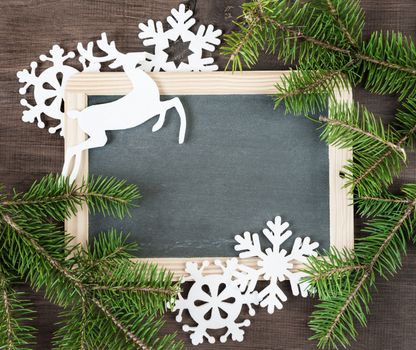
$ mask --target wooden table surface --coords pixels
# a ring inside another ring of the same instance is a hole
[[[179,4],[178,0],[122,0],[2,0],[0,8],[0,180],[9,190],[13,186],[22,191],[34,180],[47,173],[60,171],[63,160],[63,138],[21,121],[22,108],[19,104],[18,83],[15,75],[18,70],[29,67],[29,63],[41,54],[47,54],[53,43],[59,43],[66,49],[75,49],[77,41],[86,42],[97,38],[101,32],[106,31],[111,39],[115,40],[121,51],[134,51],[141,48],[137,36],[139,23],[150,18],[164,20],[171,9]],[[403,269],[388,281],[380,280],[374,293],[367,328],[358,328],[359,336],[349,349],[370,350],[416,350],[416,250],[412,245],[403,261]],[[245,341],[241,343],[229,342],[225,344],[203,345],[198,349],[316,349],[316,344],[307,340],[311,333],[307,326],[308,316],[313,309],[314,299],[290,298],[283,310],[270,315],[261,310],[252,320],[252,325],[246,331]],[[365,37],[375,30],[396,30],[415,37],[416,23],[416,0],[363,0],[362,5],[366,14]],[[239,13],[239,0],[201,0],[186,2],[194,10],[196,19],[202,23],[211,23],[228,33],[232,27],[232,21]],[[58,308],[44,300],[41,292],[30,294],[30,299],[36,304],[37,349],[45,350],[51,348],[51,339],[57,319]],[[356,100],[366,104],[370,110],[390,121],[398,104],[394,96],[374,96],[358,88],[354,92]],[[416,156],[411,154],[408,166],[394,187],[397,191],[399,183],[416,182]],[[286,67],[272,57],[264,56],[254,69],[282,69]],[[171,314],[167,319],[166,331],[178,331],[185,342],[187,348],[192,348],[187,335],[183,333]],[[220,57],[217,60],[222,70],[227,59]],[[356,233],[360,231],[360,219],[356,219]],[[182,55],[179,50],[175,55]]]

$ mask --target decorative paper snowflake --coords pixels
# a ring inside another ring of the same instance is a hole
[[[181,4],[178,10],[174,9],[170,10],[172,15],[166,18],[171,28],[165,32],[162,23],[149,20],[147,24],[138,24],[141,31],[138,37],[144,39],[144,46],[155,45],[154,54],[147,54],[145,60],[138,61],[137,65],[144,71],[212,71],[219,69],[217,65],[213,64],[214,59],[210,57],[202,58],[204,50],[213,52],[220,41],[221,30],[215,30],[212,25],[205,26],[201,25],[195,34],[189,29],[197,22],[192,18],[193,12],[185,9],[185,5]],[[43,119],[45,115],[59,121],[57,126],[49,128],[51,134],[61,129],[60,135],[64,135],[62,128],[64,90],[68,79],[79,71],[75,68],[65,64],[67,60],[75,58],[74,52],[69,52],[65,55],[63,49],[58,45],[54,45],[50,51],[51,56],[41,55],[39,60],[52,62],[52,66],[48,68],[40,74],[36,76],[37,62],[32,62],[30,72],[26,69],[16,73],[20,83],[26,84],[19,91],[22,95],[27,93],[28,87],[33,86],[35,105],[30,105],[26,98],[21,100],[21,104],[28,109],[23,112],[22,121],[32,123],[36,121],[39,128],[44,128],[45,124]],[[171,42],[175,42],[179,39],[188,44],[191,53],[188,57],[188,63],[182,62],[176,67],[175,63],[169,60],[169,56],[166,51],[169,47]],[[87,60],[81,55],[79,59],[83,67],[83,71],[100,71],[100,64],[86,64]]]
[[[173,311],[179,310],[176,320],[181,323],[183,310],[187,309],[191,317],[197,324],[196,326],[183,325],[184,332],[193,332],[190,336],[193,345],[197,345],[203,343],[205,337],[211,343],[215,343],[215,338],[209,335],[207,329],[218,329],[227,328],[226,333],[220,337],[220,341],[225,342],[230,335],[232,340],[242,342],[244,335],[244,331],[241,327],[246,327],[250,325],[250,321],[247,319],[237,323],[237,319],[241,312],[243,305],[247,305],[249,309],[249,314],[252,316],[256,313],[250,304],[258,305],[259,301],[259,297],[257,292],[252,290],[241,291],[236,280],[245,273],[240,271],[241,266],[238,263],[237,259],[233,258],[226,261],[225,267],[219,260],[214,263],[221,268],[224,273],[204,276],[203,271],[210,263],[205,260],[199,268],[197,263],[187,262],[185,271],[191,275],[185,280],[191,280],[195,281],[190,289],[188,295],[185,299],[179,294],[174,306]]]
[[[307,256],[317,256],[316,248],[320,245],[316,242],[311,242],[309,237],[302,238],[298,237],[294,241],[290,254],[285,249],[281,249],[281,245],[292,235],[291,231],[286,229],[290,226],[287,222],[282,222],[281,216],[276,216],[274,221],[267,221],[267,228],[263,229],[263,233],[272,246],[267,248],[263,252],[258,234],[254,233],[246,232],[242,235],[236,235],[235,240],[239,243],[235,246],[235,250],[240,252],[239,257],[243,259],[254,257],[259,257],[258,269],[245,269],[249,276],[245,276],[244,283],[238,282],[242,291],[249,291],[254,289],[259,278],[262,277],[269,282],[268,286],[259,292],[261,307],[267,307],[268,313],[273,313],[275,308],[281,309],[287,297],[280,287],[278,282],[282,282],[286,278],[290,281],[291,289],[294,296],[301,295],[306,298],[308,285],[300,280],[305,276],[303,272],[292,272],[293,262],[307,263]]]
[[[26,94],[30,86],[33,86],[34,99],[36,104],[32,106],[25,98],[20,101],[23,106],[29,108],[23,112],[22,121],[33,123],[36,119],[38,128],[44,128],[45,124],[42,118],[44,114],[54,119],[60,120],[57,126],[49,128],[49,133],[54,133],[60,129],[63,136],[62,123],[62,119],[64,115],[62,108],[63,97],[66,83],[71,76],[79,72],[76,68],[64,64],[68,59],[72,59],[76,56],[74,52],[68,52],[65,56],[65,51],[58,45],[54,45],[50,51],[50,57],[43,55],[39,57],[42,62],[48,61],[52,62],[52,66],[48,68],[38,75],[36,75],[36,70],[38,66],[37,61],[30,64],[31,69],[30,73],[27,69],[18,72],[17,75],[20,83],[26,83],[19,91],[20,94]],[[87,66],[84,58],[80,58],[84,71],[98,71],[100,67],[93,64]]]
[[[140,33],[139,38],[144,39],[143,44],[146,46],[155,46],[153,55],[149,60],[141,63],[141,68],[146,71],[214,71],[218,69],[217,65],[213,64],[214,60],[212,57],[203,58],[203,51],[206,50],[211,52],[215,50],[215,46],[220,44],[221,29],[214,30],[213,25],[204,26],[200,25],[196,34],[189,29],[195,24],[196,20],[192,18],[193,12],[185,9],[185,5],[181,4],[178,10],[174,9],[170,10],[172,15],[167,17],[167,21],[171,28],[165,32],[161,22],[150,20],[146,24],[142,23],[139,24]],[[169,48],[171,42],[176,42],[179,38],[184,42],[189,42],[189,49],[192,53],[188,58],[188,63],[182,62],[176,67],[175,63],[168,60],[168,54],[164,51]]]

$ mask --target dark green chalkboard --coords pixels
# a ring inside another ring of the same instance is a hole
[[[329,218],[328,147],[320,140],[317,125],[310,120],[285,114],[281,107],[274,111],[272,98],[265,95],[195,95],[180,97],[187,114],[188,127],[184,145],[178,145],[179,118],[176,111],[168,111],[165,127],[153,134],[151,129],[157,118],[135,128],[107,133],[109,141],[105,147],[89,150],[89,174],[109,175],[124,179],[139,186],[143,198],[140,202],[140,207],[131,210],[131,217],[121,221],[99,216],[90,216],[89,234],[93,236],[99,232],[114,227],[120,228],[141,246],[139,255],[145,257],[178,257],[235,256],[233,235],[246,231],[259,232],[264,226],[265,222],[279,215],[289,222],[294,235],[308,235],[320,243],[321,248],[329,248]],[[89,105],[114,101],[118,96],[89,96]]]

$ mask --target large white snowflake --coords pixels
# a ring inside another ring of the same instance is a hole
[[[286,222],[282,222],[281,216],[276,216],[274,221],[267,221],[267,228],[263,229],[263,234],[272,245],[263,251],[258,233],[243,232],[243,235],[236,235],[235,240],[239,243],[235,246],[235,250],[240,252],[239,256],[244,264],[244,258],[248,258],[259,257],[258,269],[244,269],[248,273],[239,277],[244,277],[243,282],[237,281],[242,291],[247,291],[254,290],[258,280],[262,277],[269,282],[267,286],[259,292],[261,307],[267,307],[268,313],[273,313],[275,308],[281,309],[287,297],[278,284],[286,279],[289,280],[294,297],[300,294],[305,298],[308,293],[308,284],[300,280],[306,275],[301,271],[294,272],[291,270],[294,262],[306,263],[308,257],[317,255],[316,249],[320,244],[316,242],[311,242],[309,237],[302,238],[298,237],[294,241],[290,254],[285,249],[281,249],[281,245],[292,235],[292,231],[288,230],[289,224]]]
[[[196,326],[183,325],[183,331],[192,333],[190,337],[192,344],[197,345],[203,343],[205,337],[211,343],[215,343],[215,338],[208,333],[208,329],[219,329],[226,328],[226,333],[220,337],[220,342],[225,342],[230,335],[233,341],[243,341],[244,333],[242,327],[246,327],[250,325],[250,321],[246,319],[241,322],[236,322],[244,305],[248,307],[251,317],[256,313],[251,304],[257,305],[259,302],[259,297],[257,292],[252,290],[241,291],[238,280],[243,280],[246,275],[244,266],[239,265],[236,257],[226,261],[225,266],[219,261],[215,261],[215,264],[221,268],[223,273],[219,274],[204,275],[204,269],[209,266],[209,262],[205,260],[200,268],[197,263],[187,262],[185,271],[190,275],[184,280],[190,280],[194,281],[186,298],[179,294],[178,298],[175,302],[173,311],[179,311],[176,320],[181,323],[183,310],[187,309],[192,319],[196,322]]]
[[[35,105],[31,105],[26,99],[21,99],[21,104],[29,109],[23,111],[22,121],[32,123],[36,121],[39,128],[44,128],[45,124],[43,119],[44,115],[59,121],[58,125],[48,129],[51,134],[61,130],[61,135],[63,135],[62,122],[64,115],[62,108],[65,86],[70,77],[79,72],[76,68],[65,64],[67,60],[75,58],[75,53],[71,51],[66,54],[64,50],[58,45],[54,45],[49,52],[51,56],[40,55],[40,61],[44,62],[48,61],[53,64],[38,75],[36,73],[39,64],[35,61],[30,64],[31,69],[29,73],[27,69],[17,72],[18,82],[26,84],[18,92],[23,95],[27,93],[28,89],[33,85],[33,96],[35,101]],[[91,64],[87,66],[85,58],[79,59],[82,64],[84,71],[98,71],[101,67],[95,64]]]
[[[154,53],[149,60],[141,63],[141,68],[146,71],[213,71],[218,70],[218,66],[213,64],[214,60],[212,57],[203,57],[204,50],[212,52],[220,42],[219,36],[223,33],[219,29],[215,30],[213,25],[204,26],[200,25],[195,35],[190,29],[195,24],[196,20],[192,18],[193,12],[190,10],[186,10],[185,5],[181,4],[178,9],[171,9],[171,16],[166,17],[171,29],[165,31],[161,21],[148,20],[147,24],[141,23],[139,25],[140,32],[139,38],[144,39],[143,44],[146,46],[155,46]],[[189,49],[192,53],[188,58],[188,63],[182,62],[176,67],[175,63],[168,60],[168,54],[164,51],[170,46],[170,42],[176,42],[179,38],[184,42],[189,42]]]

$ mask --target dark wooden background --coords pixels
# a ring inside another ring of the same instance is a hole
[[[0,181],[10,190],[13,186],[22,191],[34,180],[47,173],[60,171],[63,160],[63,139],[31,124],[25,124],[20,120],[22,109],[19,103],[18,85],[15,74],[19,70],[29,67],[29,63],[41,54],[47,54],[53,43],[59,43],[66,49],[75,49],[77,41],[86,42],[97,38],[102,31],[106,31],[122,51],[132,51],[140,49],[137,24],[150,18],[164,20],[171,8],[177,6],[180,1],[138,0],[0,0]],[[416,350],[416,248],[410,247],[401,271],[388,281],[380,280],[373,297],[367,328],[359,328],[359,336],[349,349],[370,350]],[[252,321],[252,326],[247,329],[244,343],[201,345],[199,349],[315,349],[316,345],[306,339],[312,334],[307,327],[308,316],[313,309],[314,299],[290,298],[283,310],[271,315],[261,310]],[[376,30],[396,30],[415,37],[416,23],[416,0],[363,0],[362,5],[366,14],[365,36]],[[206,24],[211,23],[228,33],[232,28],[232,21],[239,13],[240,0],[201,0],[187,2],[188,6],[194,10],[197,20]],[[36,307],[37,349],[49,349],[59,309],[46,301],[41,292],[29,294]],[[387,121],[391,120],[398,105],[395,96],[375,96],[356,88],[354,94],[356,99],[363,103]],[[408,166],[394,187],[396,191],[400,183],[414,182],[416,178],[416,158],[414,154],[410,157]],[[264,56],[255,68],[259,70],[286,68],[272,57]],[[191,348],[187,334],[182,334],[179,326],[170,315],[165,330],[170,331],[179,331],[187,346]],[[220,57],[217,60],[222,70],[227,59]],[[360,221],[356,219],[356,233],[360,231]],[[174,55],[182,56],[179,49]]]

